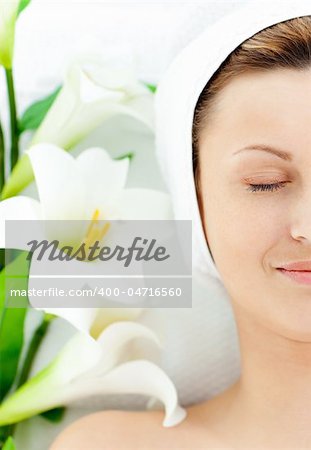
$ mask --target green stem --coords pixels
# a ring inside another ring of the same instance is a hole
[[[5,182],[5,154],[4,137],[2,127],[0,122],[0,196]],[[1,200],[1,195],[0,198]]]
[[[17,115],[15,95],[14,82],[12,69],[5,69],[6,75],[9,105],[10,111],[10,117],[11,139],[11,149],[10,162],[11,172],[17,162],[19,155],[19,133]]]
[[[1,200],[3,187],[5,183],[5,152],[4,137],[1,122],[0,123],[0,202]],[[0,271],[4,268],[5,262],[5,254],[4,249],[0,249]]]
[[[45,314],[44,318],[40,325],[36,329],[33,335],[27,351],[23,365],[20,373],[16,383],[16,390],[25,383],[28,378],[29,374],[34,358],[41,343],[43,339],[47,332],[51,322],[56,316],[49,314]],[[8,437],[13,435],[15,428],[17,423],[6,426],[0,428],[0,450]]]
[[[28,378],[29,373],[35,356],[38,349],[43,339],[47,332],[49,327],[52,320],[50,315],[46,315],[41,323],[36,329],[33,335],[27,352],[25,358],[22,368],[16,383],[16,390],[25,383]]]

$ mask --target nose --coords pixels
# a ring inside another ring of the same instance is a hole
[[[291,235],[294,239],[306,244],[309,243],[311,246],[311,182],[309,187],[304,189],[304,192],[299,192],[299,198],[295,198],[295,206],[293,209],[293,213],[291,229]]]

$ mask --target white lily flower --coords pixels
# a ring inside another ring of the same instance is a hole
[[[47,142],[57,145],[65,149],[70,149],[105,120],[117,114],[126,114],[142,122],[153,131],[154,127],[154,118],[153,95],[150,91],[142,82],[138,81],[133,71],[125,68],[119,69],[108,67],[106,62],[99,57],[83,57],[72,63],[67,72],[63,86],[56,99],[39,128],[34,135],[31,144]]]
[[[78,220],[95,221],[105,219],[121,219],[125,220],[138,219],[172,219],[172,213],[169,195],[165,193],[153,190],[132,188],[125,190],[125,186],[129,165],[129,159],[113,160],[109,155],[107,151],[101,148],[91,148],[83,152],[76,158],[62,149],[50,144],[39,144],[29,149],[28,153],[34,172],[40,201],[23,196],[13,197],[0,202],[0,248],[5,248],[5,220]],[[94,308],[37,308],[64,318],[80,330],[89,333],[94,324],[97,320],[100,309]],[[32,274],[37,274],[36,265],[40,263],[34,259],[31,263],[30,269],[29,288],[31,288]],[[85,236],[82,231],[78,230],[74,238],[81,243]],[[27,247],[22,248],[18,246],[14,248],[30,251]],[[64,235],[58,240],[67,241]],[[60,226],[58,233],[65,233]],[[93,264],[86,262],[81,262],[78,264]],[[72,228],[70,232],[70,239],[73,233]]]
[[[0,407],[0,426],[17,422],[57,406],[67,405],[75,401],[89,396],[115,393],[122,394],[134,393],[155,397],[165,405],[165,417],[162,426],[169,427],[178,424],[186,417],[186,411],[179,405],[176,390],[171,380],[158,366],[147,360],[128,360],[129,344],[136,338],[146,338],[158,345],[161,345],[155,333],[143,325],[133,322],[117,322],[108,326],[99,336],[96,340],[82,333],[78,333],[71,338],[57,357],[46,367],[5,400]]]
[[[118,114],[128,115],[143,123],[153,132],[154,128],[154,105],[153,94],[142,82],[138,81],[133,71],[125,68],[119,69],[109,67],[102,57],[89,56],[76,59],[68,69],[63,85],[55,100],[37,131],[32,138],[29,146],[46,142],[54,144],[67,150],[71,148],[109,118]],[[33,180],[33,172],[27,155],[21,156],[3,190],[3,198],[7,198],[17,194]]]
[[[10,69],[12,65],[14,46],[15,26],[20,0],[0,0],[0,65],[4,66],[6,69]]]

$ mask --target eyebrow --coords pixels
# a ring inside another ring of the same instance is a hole
[[[271,154],[273,154],[282,159],[286,161],[292,161],[292,156],[291,154],[287,152],[270,146],[258,144],[259,145],[253,145],[247,146],[235,152],[234,151],[234,155],[239,153],[243,151],[253,150],[257,150],[267,152]]]

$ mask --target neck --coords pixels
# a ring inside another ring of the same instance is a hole
[[[303,442],[310,437],[311,411],[311,341],[305,342],[292,339],[279,335],[255,321],[245,312],[234,306],[239,335],[241,356],[241,377],[234,387],[234,400],[231,406],[239,416],[243,418],[245,429],[248,423],[259,426],[273,438],[282,435],[285,442],[294,441],[297,448],[297,442]]]

